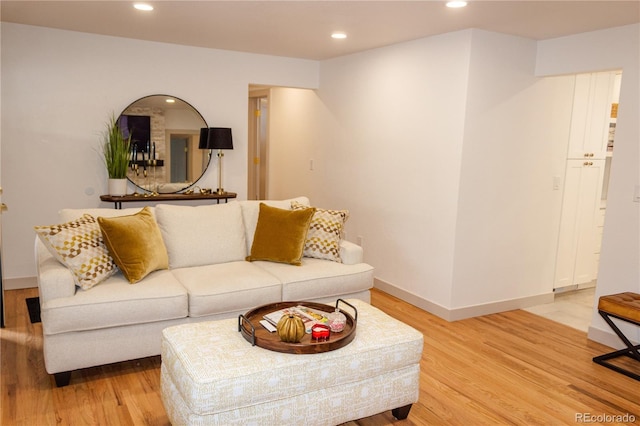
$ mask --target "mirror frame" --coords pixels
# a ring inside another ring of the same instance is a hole
[[[153,94],[139,98],[132,102],[122,110],[117,119],[119,123],[123,115],[132,115],[127,113],[128,110],[134,107],[141,101],[156,97],[161,98],[170,98],[174,99],[178,102],[180,102],[197,114],[202,121],[203,125],[202,127],[208,127],[208,124],[200,112],[190,103],[176,96],[164,94]],[[195,186],[205,173],[211,163],[211,157],[210,152],[206,152],[207,157],[206,164],[203,163],[203,167],[202,171],[198,177],[194,179],[191,183],[174,191],[162,191],[161,194],[174,194],[182,192],[190,188]],[[136,182],[128,174],[126,179],[136,187],[144,191],[145,193],[152,192],[149,188],[144,187],[144,182]],[[200,133],[200,128],[192,130],[195,132]],[[141,178],[141,180],[145,180],[145,178]],[[168,148],[168,141],[166,141],[167,145]],[[196,149],[197,147],[197,140],[196,142]]]

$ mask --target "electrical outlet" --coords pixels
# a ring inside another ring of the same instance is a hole
[[[635,185],[634,193],[633,202],[637,202],[640,203],[640,185]]]

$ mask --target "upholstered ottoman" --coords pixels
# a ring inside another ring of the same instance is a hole
[[[406,418],[412,403],[418,401],[420,364],[423,346],[423,337],[421,333],[360,300],[347,300],[358,309],[358,321],[355,339],[343,348],[318,354],[289,354],[270,351],[248,343],[238,331],[238,320],[232,319],[181,325],[163,330],[161,379],[162,399],[170,420],[174,425],[227,424],[281,425],[292,424],[333,425],[391,410],[397,418]]]

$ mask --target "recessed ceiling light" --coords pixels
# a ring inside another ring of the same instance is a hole
[[[341,32],[335,32],[331,34],[331,37],[335,39],[346,39],[347,37],[347,35],[345,33]]]
[[[134,6],[135,9],[143,11],[151,11],[155,8],[149,4],[143,3],[135,3]]]
[[[166,103],[175,103],[175,99],[169,98],[167,98],[166,101]]]
[[[447,7],[452,8],[459,8],[467,6],[467,2],[465,1],[448,1],[446,4]]]

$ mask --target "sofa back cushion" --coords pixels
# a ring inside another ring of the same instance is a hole
[[[99,217],[105,217],[109,218],[112,217],[127,216],[135,214],[141,211],[143,208],[129,208],[123,209],[101,208],[87,208],[85,209],[63,209],[58,212],[58,215],[61,222],[68,222],[79,218],[86,214],[90,215],[97,219]],[[154,207],[149,207],[149,211],[154,215]]]
[[[246,252],[250,254],[260,209],[260,203],[263,203],[269,206],[290,210],[292,201],[295,201],[303,205],[309,206],[309,199],[306,197],[299,197],[281,201],[277,200],[254,200],[240,201],[239,203],[242,209],[242,215],[244,223],[244,229],[246,240]]]
[[[156,218],[168,253],[170,269],[215,264],[243,260],[247,254],[245,235],[241,208],[237,200],[226,204],[199,206],[157,205],[155,209]]]

